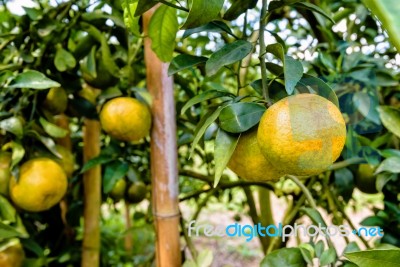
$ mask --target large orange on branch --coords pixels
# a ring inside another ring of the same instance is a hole
[[[149,110],[146,105],[136,99],[128,97],[118,97],[107,102],[103,107],[100,114],[100,121],[103,129],[111,136],[119,140],[126,141],[137,141],[145,137],[149,134],[151,123],[151,115]]]
[[[326,170],[340,155],[345,143],[346,135],[346,129],[345,122],[339,109],[331,102],[320,96],[312,94],[299,94],[284,98],[273,105],[265,112],[260,121],[257,137],[262,154],[279,170],[292,175],[305,176],[316,175]]]
[[[257,138],[257,130],[251,130],[250,132],[242,133],[242,134],[227,166],[240,177],[246,180],[255,181],[262,181],[275,180],[279,178],[285,174],[277,170],[262,154],[258,145]]]
[[[52,207],[62,199],[67,190],[67,177],[65,172],[57,162],[47,158],[35,158],[24,163],[20,168],[20,174],[17,181],[14,176],[10,179],[9,192],[12,201],[19,207],[27,211],[38,212],[46,210]]]

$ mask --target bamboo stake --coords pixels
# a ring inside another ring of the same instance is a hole
[[[99,266],[100,260],[99,261],[100,243],[100,216],[101,194],[101,170],[99,164],[83,174],[84,198],[84,231],[82,253],[82,260],[81,267],[95,267]],[[95,120],[85,119],[84,124],[84,134],[83,138],[84,144],[84,163],[100,154],[100,135],[101,129],[99,121]]]
[[[152,107],[153,123],[151,135],[151,159],[153,212],[155,220],[156,238],[156,263],[158,267],[174,267],[181,266],[179,223],[180,217],[178,203],[178,183],[177,160],[176,129],[174,96],[173,91],[173,79],[167,75],[168,64],[162,63],[151,49],[151,40],[145,37],[145,58],[147,77],[147,87],[153,99]],[[143,19],[143,23],[145,36],[148,36],[148,27],[150,19],[156,8],[156,6],[144,14]]]

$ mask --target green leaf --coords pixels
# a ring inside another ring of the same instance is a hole
[[[65,137],[68,133],[68,131],[56,125],[49,122],[45,119],[42,116],[41,118],[40,116],[39,121],[43,128],[45,132],[51,136],[56,138],[60,138]]]
[[[339,103],[338,98],[336,94],[331,87],[322,80],[318,78],[311,75],[307,74],[304,73],[297,86],[300,90],[302,86],[306,86],[311,88],[315,93],[327,99],[337,106],[338,107],[339,107]]]
[[[400,158],[396,157],[392,157],[385,159],[378,167],[375,172],[375,174],[385,171],[392,173],[400,173]]]
[[[321,255],[320,260],[320,265],[323,266],[330,264],[335,262],[336,258],[336,252],[334,248],[329,248],[329,249],[324,251]]]
[[[215,141],[214,157],[215,163],[215,167],[214,188],[218,185],[220,178],[230,159],[235,149],[239,139],[237,136],[230,135],[230,134],[218,128],[218,130]]]
[[[385,226],[387,222],[386,222],[384,218],[377,216],[370,216],[364,219],[360,222],[360,225],[365,226],[371,226],[369,227],[376,226]]]
[[[23,158],[25,154],[25,150],[23,146],[19,143],[15,141],[11,141],[3,146],[3,149],[6,150],[11,149],[12,151],[11,164],[10,169],[13,169]]]
[[[88,23],[84,22],[81,22],[82,28],[86,31],[95,39],[101,44],[101,59],[104,66],[107,66],[107,71],[112,75],[115,77],[119,77],[119,68],[115,62],[112,56],[109,45],[108,44],[108,39],[105,33],[102,32],[92,25]]]
[[[114,160],[115,160],[115,158],[107,154],[108,155],[100,155],[91,159],[86,162],[82,168],[80,173],[83,173],[92,168],[98,165],[100,165],[108,163]]]
[[[211,21],[216,19],[224,3],[224,0],[212,0],[214,1],[206,0],[193,0],[192,5],[190,9],[189,14],[186,21],[182,27],[184,29],[193,28],[198,27]]]
[[[5,239],[17,237],[22,238],[27,237],[27,235],[22,233],[11,226],[3,223],[4,222],[0,221],[0,235],[1,239]]]
[[[388,106],[381,106],[377,108],[381,119],[383,124],[387,129],[398,137],[400,137],[400,112],[398,109]]]
[[[17,213],[15,209],[11,204],[4,196],[0,194],[0,220],[9,222],[14,223],[16,220]],[[0,241],[1,239],[3,237],[0,237]]]
[[[324,249],[325,246],[323,241],[321,240],[319,240],[315,246],[315,253],[318,258],[321,257],[322,253],[323,253]]]
[[[300,244],[299,248],[304,260],[309,264],[312,264],[313,260],[314,249],[313,248],[310,244],[306,243],[304,244]]]
[[[225,32],[235,37],[236,37],[231,30],[227,24],[222,21],[212,21],[208,23],[199,27],[185,30],[185,31],[182,37],[183,39],[191,35],[192,34],[201,32],[205,31],[206,32]]]
[[[240,133],[246,131],[254,126],[259,123],[261,117],[264,113],[266,109],[265,107],[259,104],[247,102],[241,102],[237,103],[231,104],[222,109],[221,113],[219,117],[220,127],[224,130],[233,133]]]
[[[281,248],[283,249],[276,250],[267,255],[262,261],[260,265],[260,267],[276,267],[280,266],[291,267],[306,267],[307,265],[301,254],[300,249],[296,248]]]
[[[52,138],[43,136],[38,133],[38,132],[31,130],[26,133],[30,135],[31,135],[41,142],[50,152],[60,158],[61,158],[61,156],[57,150],[56,148],[56,144]]]
[[[58,87],[62,86],[59,83],[52,80],[46,77],[43,73],[33,70],[28,70],[24,72],[17,75],[9,87],[12,88],[27,88],[43,90],[44,89],[48,89],[54,87]]]
[[[294,89],[296,85],[301,79],[303,75],[303,68],[302,64],[298,61],[289,56],[285,55],[284,68],[285,84],[285,88],[288,94],[291,95],[294,91]]]
[[[271,44],[266,47],[266,52],[269,53],[273,54],[276,57],[282,61],[283,64],[285,59],[284,56],[284,50],[282,45],[278,43],[273,43],[275,44]]]
[[[398,15],[400,12],[400,5],[398,4],[398,0],[362,0],[371,11],[381,22],[383,27],[388,33],[390,39],[396,48],[399,53],[400,50],[400,19]]]
[[[323,10],[319,7],[318,6],[311,3],[305,2],[299,2],[294,4],[295,7],[307,9],[320,14],[328,19],[334,24],[335,24],[335,22],[330,15],[329,15]]]
[[[207,249],[201,251],[197,257],[196,259],[197,267],[210,267],[213,261],[213,254],[211,250]]]
[[[353,96],[353,99],[354,105],[361,114],[368,119],[376,124],[380,125],[380,120],[379,115],[376,108],[377,107],[378,101],[373,101],[372,97],[366,93],[364,92],[358,91],[360,92],[356,92]]]
[[[4,130],[14,134],[15,135],[19,138],[21,138],[23,134],[23,127],[22,123],[20,119],[16,117],[11,117],[0,121],[0,128]]]
[[[316,225],[320,224],[321,226],[326,227],[326,224],[321,215],[319,211],[311,208],[306,208],[304,207],[300,209],[305,212],[308,215],[315,225]]]
[[[191,158],[196,147],[201,138],[207,129],[218,117],[221,111],[225,106],[226,105],[220,105],[216,110],[211,113],[211,112],[202,117],[202,119],[198,124],[194,132],[194,140],[193,140],[189,157]]]
[[[348,253],[344,254],[349,260],[359,266],[366,267],[386,266],[395,267],[400,267],[400,249],[378,249],[376,250],[371,250]]]
[[[172,60],[170,66],[169,64],[168,74],[169,76],[174,74],[182,70],[190,68],[199,64],[204,63],[206,62],[208,58],[204,57],[199,57],[190,55],[182,54],[177,56]]]
[[[195,96],[188,101],[182,108],[181,110],[181,114],[184,114],[187,110],[188,109],[194,105],[208,100],[220,97],[229,96],[233,96],[232,94],[227,91],[213,90],[208,90],[196,96]]]
[[[165,5],[162,5],[156,10],[151,18],[149,25],[149,36],[152,41],[151,45],[152,49],[162,61],[167,62],[172,60],[173,53],[175,46],[175,42],[176,34],[179,28],[177,16],[176,9]]]
[[[137,17],[141,15],[145,12],[152,8],[154,6],[160,2],[156,0],[139,0],[137,6],[136,10],[134,14],[135,17]]]
[[[257,3],[257,0],[235,0],[229,8],[224,15],[223,19],[228,20],[233,20],[237,18],[249,9],[251,9],[255,7]]]
[[[351,241],[351,242],[347,244],[343,252],[343,254],[348,253],[359,251],[360,251],[360,249],[358,245],[355,241]]]
[[[116,182],[120,179],[124,177],[127,173],[129,169],[129,165],[125,162],[123,162],[118,160],[109,164],[105,167],[105,171],[103,181],[103,192],[107,194],[108,193],[112,190]]]
[[[217,73],[219,69],[225,66],[236,62],[242,59],[248,55],[251,51],[253,47],[251,43],[243,40],[239,40],[232,43],[227,44],[219,50],[212,54],[206,63],[206,73],[211,76]]]
[[[122,4],[124,22],[126,26],[134,35],[139,36],[141,35],[140,30],[140,24],[139,26],[140,20],[140,15],[136,15],[136,12],[139,4],[138,0],[132,1],[125,0]]]
[[[63,72],[69,69],[71,69],[75,67],[76,65],[76,61],[74,57],[71,53],[66,50],[62,48],[58,48],[60,49],[57,49],[56,54],[54,60],[54,64],[58,71]]]

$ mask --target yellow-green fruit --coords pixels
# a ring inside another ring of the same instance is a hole
[[[11,154],[7,152],[0,152],[0,194],[7,196],[8,196],[8,192],[9,182],[11,175],[10,168],[11,158]]]
[[[127,97],[118,97],[107,102],[103,107],[100,114],[100,120],[103,130],[107,132],[111,136],[119,140],[126,141],[137,141],[145,137],[149,134],[151,123],[151,115],[149,110],[146,105],[133,98]]]
[[[109,194],[113,199],[117,201],[123,198],[126,190],[127,185],[125,179],[123,178],[117,181],[112,189]]]
[[[17,182],[14,177],[10,181],[9,193],[12,200],[17,206],[27,211],[36,212],[47,210],[59,202],[65,194],[67,190],[67,177],[65,172],[59,164],[53,160],[46,158],[35,158],[24,163],[20,168],[20,175]]]
[[[128,192],[128,196],[127,194],[128,201],[135,204],[140,202],[146,198],[147,190],[146,185],[142,182],[135,182],[129,187]]]
[[[304,176],[316,175],[326,170],[340,155],[345,143],[346,135],[346,126],[342,115],[340,111],[333,103],[322,97],[312,94],[300,94],[287,97],[279,101],[270,107],[261,118],[257,136],[258,142],[262,153],[277,169],[291,175]]]
[[[246,180],[255,181],[261,181],[276,180],[285,174],[277,170],[262,154],[258,145],[257,138],[257,130],[253,130],[242,134],[239,139],[238,143],[232,156],[227,166],[240,177]]]
[[[69,150],[62,146],[58,145],[56,145],[56,150],[61,156],[62,157],[55,160],[61,165],[67,175],[67,177],[72,177],[72,176],[74,169],[75,159],[73,154]]]
[[[4,250],[0,251],[0,266],[3,267],[21,267],[24,260],[25,256],[23,249],[21,245],[18,240],[18,243],[8,246],[7,246]]]
[[[47,94],[45,99],[43,103],[44,108],[50,112],[55,115],[63,113],[66,110],[68,102],[68,97],[66,92],[63,88],[59,87],[55,88],[51,88]]]
[[[374,174],[374,168],[368,164],[360,164],[355,176],[355,181],[357,188],[361,191],[365,193],[372,194],[378,193],[377,189],[376,188],[376,177]]]

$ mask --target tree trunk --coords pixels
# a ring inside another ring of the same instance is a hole
[[[97,165],[83,174],[84,196],[84,231],[82,253],[82,267],[95,267],[99,266],[100,238],[100,216],[101,194],[101,169],[99,165]],[[83,139],[84,143],[84,163],[100,154],[100,135],[101,129],[99,121],[86,119],[85,118],[84,135]]]
[[[156,262],[158,267],[176,267],[181,265],[179,225],[178,188],[177,155],[175,109],[172,78],[167,75],[168,64],[162,63],[151,49],[151,40],[145,37],[145,58],[147,77],[147,87],[152,97],[153,102],[152,105],[153,125],[151,135],[151,161],[152,183],[152,196],[153,212],[155,220],[156,238]],[[143,23],[145,36],[148,36],[148,25],[151,17],[156,8],[153,8],[144,14]]]

